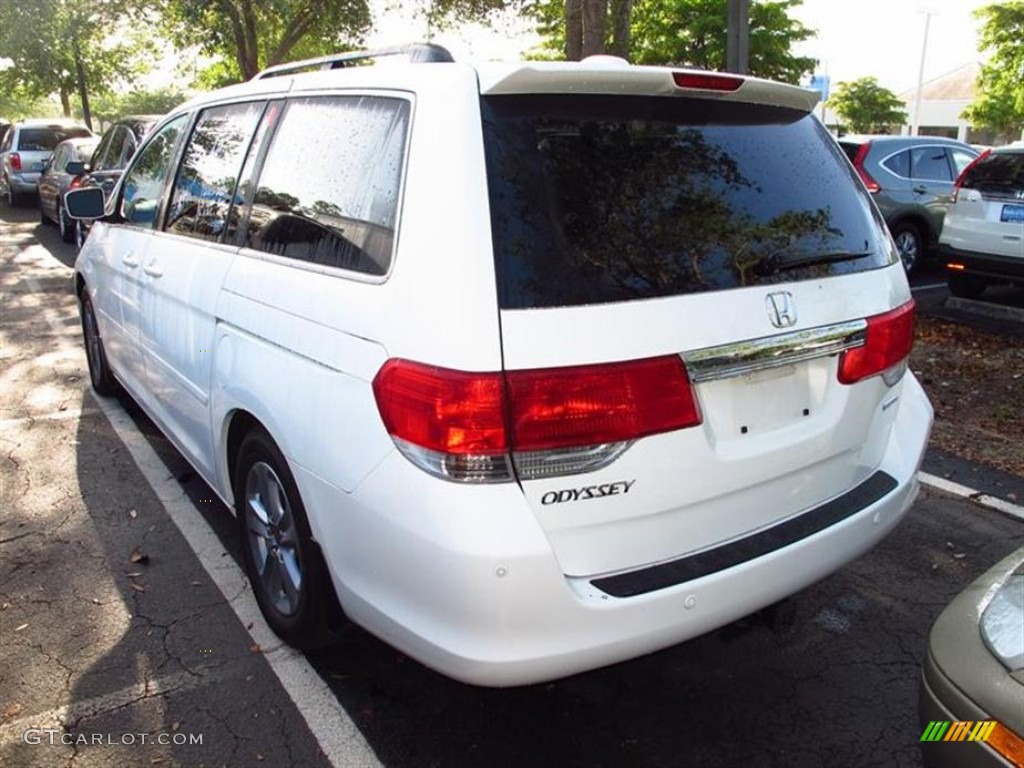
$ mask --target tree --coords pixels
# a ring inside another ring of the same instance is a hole
[[[676,64],[711,70],[726,70],[726,32],[728,16],[726,0],[638,0],[633,12],[633,58],[637,63],[656,64]],[[791,9],[801,4],[801,0],[780,0],[759,2],[755,0],[749,5],[749,72],[753,75],[796,84],[806,74],[812,72],[817,62],[814,58],[797,56],[792,53],[792,46],[812,37],[815,32],[790,16]]]
[[[879,85],[875,77],[864,77],[855,81],[839,83],[827,105],[836,112],[853,132],[862,133],[881,132],[890,127],[906,124],[907,116],[904,103],[891,91]]]
[[[989,126],[1009,137],[1018,135],[1024,128],[1024,2],[1016,1],[987,6],[978,10],[975,15],[983,21],[980,39],[980,50],[990,51],[990,58],[982,68],[977,84],[978,96],[972,105],[965,111],[964,116],[974,124]]]
[[[129,5],[111,0],[93,0],[87,4],[70,0],[23,0],[0,4],[0,57],[12,59],[13,65],[0,72],[0,89],[16,92],[29,99],[58,94],[64,115],[70,117],[72,113],[71,97],[78,94],[85,123],[91,127],[89,94],[107,93],[119,83],[129,83],[146,70],[149,57],[142,54],[149,44],[146,31],[138,24],[133,29],[121,28],[119,24],[127,18]]]
[[[291,60],[312,57],[347,49],[357,45],[370,26],[370,11],[366,0],[161,0],[159,5],[165,26],[174,42],[180,46],[198,45],[204,53],[222,56],[236,81],[250,79],[263,68]]]
[[[605,0],[603,8],[606,15],[602,44],[597,50],[584,51],[581,43],[574,43],[571,27],[570,8],[572,3],[582,4],[588,0],[565,0],[564,13],[562,0],[541,0],[530,11],[538,18],[538,31],[544,36],[546,51],[564,50],[566,58],[572,60],[593,53],[610,53],[644,64],[673,64],[713,70],[724,70],[726,65],[727,0]],[[795,83],[815,67],[816,59],[795,56],[791,50],[794,45],[813,36],[813,31],[791,17],[790,12],[801,0],[752,0],[749,13],[750,25],[749,43],[750,74]]]

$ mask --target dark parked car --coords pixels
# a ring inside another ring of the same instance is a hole
[[[948,138],[921,136],[843,136],[839,141],[883,215],[895,242],[906,270],[911,273],[924,254],[936,246],[956,178],[980,152],[969,145]]]
[[[58,223],[62,239],[66,242],[73,242],[76,222],[68,217],[63,205],[64,192],[79,185],[79,180],[77,175],[68,171],[67,167],[70,163],[79,162],[91,155],[99,142],[99,137],[68,139],[58,144],[39,177],[38,186],[40,216],[42,223],[46,224],[53,220]]]
[[[114,123],[102,136],[99,144],[88,161],[71,168],[81,174],[80,187],[99,186],[103,191],[106,199],[110,194],[142,139],[160,118],[154,115],[128,116]],[[75,240],[79,248],[88,234],[89,222],[77,221],[75,229]]]

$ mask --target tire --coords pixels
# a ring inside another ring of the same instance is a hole
[[[113,376],[106,357],[92,305],[87,291],[83,289],[80,306],[80,311],[89,370],[92,386],[96,393],[102,396],[112,396],[118,394],[118,385]]]
[[[71,243],[75,241],[75,225],[77,222],[69,218],[63,205],[58,204],[57,209],[57,219],[61,240],[66,243]]]
[[[269,626],[286,643],[301,650],[309,650],[325,646],[333,640],[331,632],[332,618],[341,614],[323,558],[311,535],[303,504],[285,458],[269,435],[260,428],[253,428],[242,440],[235,465],[234,482],[235,502],[244,566],[258,604]]]
[[[83,223],[78,220],[74,220],[74,236],[73,240],[77,251],[80,251],[87,237],[88,233],[84,230]]]
[[[900,222],[893,227],[891,233],[905,270],[908,275],[914,272],[923,255],[924,243],[921,232],[917,226],[910,222]]]
[[[968,299],[973,299],[977,298],[984,292],[987,287],[987,283],[983,280],[979,278],[971,276],[959,274],[950,274],[947,278],[948,289],[953,296]]]
[[[41,200],[39,202],[39,211],[40,223],[44,225],[50,225],[52,222],[46,214]]]

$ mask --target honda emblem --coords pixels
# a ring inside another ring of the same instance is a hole
[[[793,326],[797,320],[796,310],[792,295],[785,291],[768,293],[766,300],[766,305],[770,322],[777,328],[787,328]]]

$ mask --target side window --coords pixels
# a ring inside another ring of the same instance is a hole
[[[119,151],[117,159],[117,167],[124,168],[132,158],[137,148],[137,143],[132,131],[126,128],[124,140],[123,144]]]
[[[975,158],[975,156],[965,151],[954,148],[949,150],[950,155],[953,163],[955,176],[958,177]]]
[[[103,136],[99,144],[93,153],[90,162],[90,170],[95,171],[103,170],[104,156],[108,149],[113,139],[114,131],[108,131]]]
[[[293,259],[375,275],[384,275],[390,265],[410,108],[408,102],[390,97],[297,98],[288,104],[268,152],[257,185],[243,242],[252,248]]]
[[[225,229],[227,214],[233,200],[237,179],[251,139],[265,104],[261,102],[215,107],[202,112],[185,150],[172,195],[166,226],[167,231],[217,241]]]
[[[65,145],[59,148],[54,154],[51,166],[55,171],[63,171],[69,159],[69,154],[70,148]]]
[[[187,115],[182,115],[165,125],[140,152],[130,170],[126,173],[122,187],[121,216],[127,222],[146,228],[154,228],[165,181],[170,173],[180,135],[187,123]]]
[[[890,157],[883,161],[882,165],[895,174],[905,178],[910,178],[910,150],[904,150]]]
[[[944,147],[917,147],[911,150],[911,177],[915,179],[943,181],[952,181],[952,174]]]

